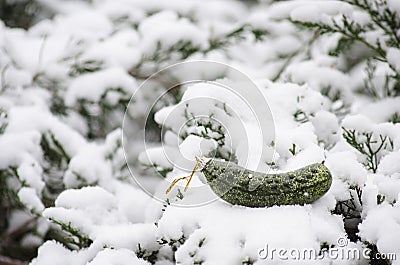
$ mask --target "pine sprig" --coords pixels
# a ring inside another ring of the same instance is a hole
[[[44,173],[44,180],[46,184],[45,189],[42,194],[42,200],[45,206],[50,206],[54,204],[55,199],[65,188],[63,181],[63,176],[68,166],[68,164],[71,158],[64,149],[63,145],[59,142],[51,131],[42,134],[40,145],[43,152],[43,157],[42,166]]]
[[[179,238],[173,239],[175,238],[166,239],[168,238],[163,237],[158,240],[158,243],[161,245],[167,245],[172,248],[170,249],[174,252],[176,252],[181,245],[184,244],[187,239],[185,235],[183,233],[182,236]]]
[[[88,127],[87,137],[90,139],[96,139],[103,138],[111,131],[119,127],[120,125],[118,120],[115,124],[113,115],[117,114],[119,112],[123,114],[130,99],[130,95],[120,87],[111,87],[106,89],[98,101],[90,100],[86,98],[81,98],[77,100],[77,104],[73,109],[83,117]],[[117,94],[119,98],[117,102],[109,102],[108,97],[111,93]]]
[[[20,201],[17,192],[15,188],[10,187],[9,183],[14,180],[19,181],[17,170],[17,168],[13,167],[8,167],[0,170],[0,227],[0,234],[5,231],[8,225],[7,220],[10,214],[13,209],[18,209],[23,208],[23,204]]]
[[[368,0],[341,0],[355,6],[367,12],[374,23],[376,25],[383,30],[383,31],[390,39],[389,43],[393,47],[400,47],[400,38],[397,32],[400,27],[400,22],[399,15],[388,7],[386,0],[366,1]]]
[[[292,23],[298,26],[315,31],[320,35],[331,34],[338,34],[343,37],[338,41],[336,48],[329,54],[337,55],[341,52],[347,50],[355,43],[360,43],[372,51],[373,55],[368,59],[386,64],[391,71],[386,74],[386,80],[384,90],[382,96],[396,96],[400,95],[400,74],[397,70],[395,65],[387,58],[387,47],[391,47],[400,48],[400,37],[398,33],[400,26],[400,15],[389,8],[385,0],[372,1],[364,0],[341,0],[364,12],[369,15],[370,19],[369,23],[365,25],[360,24],[347,15],[342,15],[338,18],[333,18],[328,23],[309,21],[301,21],[290,19]],[[382,36],[378,37],[374,42],[367,38],[369,32],[378,31],[382,32]],[[381,96],[375,91],[371,91],[371,86],[366,86],[366,94],[375,97]],[[371,80],[374,76],[369,75],[367,78]],[[373,81],[366,81],[370,83]]]
[[[150,251],[142,247],[139,243],[135,252],[136,256],[141,259],[145,260],[151,263],[151,264],[155,264],[158,258],[157,256],[159,251],[158,250],[154,250]]]
[[[104,68],[104,64],[102,61],[90,60],[86,60],[82,62],[77,61],[72,64],[69,70],[69,73],[68,73],[70,77],[76,77],[83,74],[88,73],[99,71]]]
[[[343,136],[346,141],[355,149],[366,157],[366,161],[365,166],[374,173],[376,173],[378,166],[380,158],[380,152],[385,149],[393,149],[393,141],[387,136],[379,135],[379,137],[375,137],[375,135],[371,132],[364,132],[360,133],[355,130],[343,128]],[[360,135],[364,139],[360,140]]]
[[[209,41],[209,48],[203,51],[205,53],[218,49],[222,49],[236,43],[236,42],[244,40],[248,36],[252,36],[256,41],[260,41],[264,39],[264,37],[270,34],[267,30],[255,28],[249,24],[243,24],[224,34],[212,37]]]
[[[345,15],[341,15],[341,23],[338,23],[338,21],[333,19],[330,24],[319,23],[315,22],[304,21],[300,21],[289,19],[292,23],[299,26],[317,31],[320,35],[329,34],[339,33],[345,37],[349,40],[358,41],[364,44],[372,50],[376,52],[379,57],[378,60],[385,61],[385,57],[386,53],[379,45],[375,46],[363,38],[362,33],[366,33],[366,29],[359,24],[353,21]]]
[[[88,236],[83,234],[79,229],[75,228],[70,224],[72,223],[65,223],[57,220],[53,218],[49,218],[52,222],[60,226],[62,230],[68,234],[69,236],[65,238],[65,240],[66,246],[72,249],[76,248],[80,249],[89,247],[93,242]]]

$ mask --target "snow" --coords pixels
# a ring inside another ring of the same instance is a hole
[[[137,1],[134,6],[133,4],[126,1],[125,2],[121,1],[101,1],[98,6],[98,10],[114,21],[122,20],[123,18],[127,18],[128,22],[134,23],[138,23],[145,18],[146,14],[145,10],[142,9],[137,6]]]
[[[3,83],[4,81],[5,86],[16,87],[21,87],[28,86],[32,81],[32,76],[28,71],[19,69],[13,67],[3,68],[3,75],[0,79],[4,77]]]
[[[67,250],[62,244],[55,241],[48,241],[43,244],[39,250],[37,258],[30,263],[34,265],[40,264],[47,265],[54,264],[54,261],[61,265],[76,264],[82,264],[82,257],[88,256],[87,255],[86,251],[79,252]]]
[[[294,144],[302,149],[304,149],[309,146],[317,143],[317,138],[315,134],[313,132],[313,128],[312,124],[308,123],[304,123],[295,128],[293,132],[292,140]]]
[[[83,208],[91,206],[104,206],[105,209],[112,209],[115,205],[115,203],[113,195],[103,189],[99,187],[86,187],[79,190],[71,190],[65,193],[60,194],[57,199],[55,203],[56,207],[75,208]]]
[[[376,174],[373,181],[374,183],[377,187],[381,195],[385,196],[385,200],[389,202],[393,202],[397,201],[397,199],[400,193],[400,187],[399,180],[400,176],[399,173],[395,173],[395,174],[387,176],[387,175]]]
[[[395,114],[400,115],[400,99],[399,97],[395,97],[393,98],[386,98],[381,100],[377,102],[372,102],[367,104],[363,104],[359,109],[358,112],[362,114],[370,119],[375,122],[380,123],[386,122],[390,120]]]
[[[86,264],[91,265],[110,265],[114,264],[127,265],[133,264],[142,265],[151,264],[145,261],[141,260],[140,260],[136,257],[135,253],[131,251],[128,249],[120,249],[116,250],[112,249],[105,249],[101,251],[100,251],[93,260]]]
[[[332,242],[342,233],[341,222],[337,217],[328,218],[329,214],[322,214],[311,207],[288,206],[282,207],[274,207],[267,209],[252,209],[236,206],[227,207],[221,203],[216,203],[198,208],[187,208],[169,207],[158,223],[161,235],[167,238],[178,238],[185,234],[191,233],[189,237],[176,253],[177,262],[185,264],[191,263],[195,260],[204,260],[206,264],[237,264],[247,256],[258,259],[256,250],[264,248],[267,243],[270,248],[295,248],[300,249],[309,247],[319,249],[320,242]],[[204,243],[200,248],[198,242],[205,237]],[[246,215],[246,218],[235,218],[239,215]],[[197,253],[192,257],[190,253]]]
[[[36,191],[32,188],[22,187],[18,193],[18,196],[21,202],[26,205],[28,209],[34,212],[41,213],[44,209],[45,208],[41,201],[38,197]]]
[[[116,67],[120,66],[127,70],[133,65],[139,62],[141,53],[135,48],[138,45],[139,39],[138,33],[133,30],[125,29],[119,31],[111,36],[111,37],[101,42],[97,43],[85,51],[82,57],[82,60],[91,60],[105,62],[108,66],[112,67]]]
[[[24,237],[22,240],[21,245],[25,247],[37,247],[43,244],[43,240],[42,236],[32,235],[34,234],[29,234],[25,236]]]
[[[301,48],[300,44],[298,41],[298,39],[292,36],[284,36],[286,37],[282,37],[275,41],[274,45],[275,47],[279,47],[276,52],[278,53],[278,56],[281,55],[291,54],[296,52],[297,51]]]
[[[110,89],[121,89],[123,94],[124,93],[129,95],[133,93],[136,88],[136,81],[131,77],[122,69],[118,67],[114,68],[109,68],[105,70],[87,74],[81,76],[72,81],[66,95],[66,104],[71,106],[77,103],[80,99],[84,99],[90,102],[99,102],[105,95],[105,101],[110,104],[117,104],[118,96],[113,98],[106,92]]]
[[[207,48],[207,35],[200,29],[194,25],[186,18],[179,18],[175,12],[169,11],[162,11],[143,20],[139,26],[139,32],[142,36],[141,46],[145,54],[152,53],[158,49],[157,45],[158,43],[162,46],[171,46],[177,43],[177,40],[183,41],[188,41],[193,47],[199,47],[203,49]]]
[[[19,177],[21,181],[25,182],[25,184],[33,188],[38,192],[42,192],[43,189],[45,185],[46,184],[42,181],[41,176],[43,173],[40,167],[37,163],[27,164],[29,163],[23,163],[18,167],[17,172]]]
[[[194,118],[193,121],[205,119],[206,122],[208,117],[212,117],[211,121],[215,126],[219,125],[227,134],[224,146],[220,146],[231,152],[231,149],[235,150],[239,165],[246,165],[250,168],[256,168],[263,151],[257,141],[262,141],[271,142],[273,137],[272,120],[268,115],[269,110],[265,108],[266,104],[264,97],[246,82],[239,83],[239,80],[235,83],[228,79],[212,82],[202,82],[189,86],[185,92],[180,103],[176,105],[165,108],[156,113],[155,117],[155,121],[166,128],[170,128],[177,134],[182,135],[184,132],[201,134],[201,131],[206,131],[212,137],[218,136],[199,126],[195,127],[193,132],[193,126],[188,126],[185,115],[187,113]],[[186,145],[188,145],[189,141],[181,143],[180,146],[183,156],[194,161],[194,155],[205,154],[215,143],[208,141],[202,141],[200,145],[204,144],[199,151],[192,147],[200,144],[192,140],[190,145],[191,150],[187,151]],[[263,112],[267,116],[261,125],[255,114],[258,110],[254,107],[249,106],[249,102],[254,102],[253,106],[263,105]],[[248,87],[246,97],[241,97],[240,91]],[[185,168],[189,168],[186,164],[181,166]],[[269,152],[265,149],[266,157]],[[192,139],[201,140],[193,136]],[[263,127],[269,124],[269,128]],[[214,131],[215,134],[220,132]],[[179,158],[177,163],[179,166]]]
[[[304,155],[301,151],[298,157],[293,157],[290,168],[292,169],[301,167],[302,163],[313,162],[321,162],[324,158],[323,150],[317,146],[318,142],[315,126],[306,119],[313,119],[313,115],[329,108],[329,102],[318,92],[311,89],[306,85],[301,86],[293,84],[283,84],[277,83],[268,85],[268,87],[264,92],[272,112],[276,128],[275,150],[279,155],[278,163],[284,163],[283,159],[287,159],[293,156],[290,151],[295,143],[297,152],[308,149]],[[303,118],[307,121],[301,125],[295,121],[295,116],[300,110],[303,114]],[[309,153],[312,157],[307,157]]]
[[[356,10],[353,12],[352,13],[352,18],[354,22],[363,27],[363,26],[367,26],[371,21],[370,15],[365,12]]]
[[[361,163],[358,162],[357,157],[353,152],[349,151],[343,151],[341,152],[336,152],[328,155],[326,160],[326,164],[329,169],[334,176],[352,185],[363,186],[366,181],[365,176],[367,172]]]
[[[175,150],[177,149],[170,147],[167,146],[163,147],[150,147],[144,152],[139,155],[139,160],[142,164],[149,165],[155,165],[163,167],[168,168],[172,166],[168,158],[169,157],[174,156],[172,157],[178,156],[178,150]]]
[[[179,150],[183,157],[189,160],[194,160],[192,159],[196,156],[206,155],[217,147],[217,142],[213,139],[206,139],[199,137],[195,135],[190,135],[179,145]],[[196,151],[193,150],[198,150]]]
[[[8,55],[12,58],[16,65],[34,74],[39,71],[42,70],[43,66],[60,60],[64,55],[68,41],[68,37],[63,35],[47,37],[32,37],[24,32],[5,32],[5,43],[4,47],[7,51]]]
[[[300,152],[295,156],[292,157],[287,160],[287,165],[285,166],[285,170],[290,171],[298,169],[302,167],[306,164],[309,164],[320,163],[325,160],[324,150],[318,146],[317,145],[313,145],[306,148]]]
[[[399,223],[400,217],[399,204],[397,203],[393,206],[386,203],[382,203],[382,204],[370,210],[363,223],[359,225],[360,233],[361,238],[369,242],[373,243],[377,245],[378,249],[381,253],[394,253],[397,257],[400,253],[400,248],[399,250],[400,240],[399,242],[400,234],[400,227]],[[393,264],[398,264],[399,261],[393,260]],[[386,218],[382,218],[383,215]]]
[[[317,135],[318,139],[319,140],[324,142],[328,145],[333,144],[338,140],[339,136],[339,125],[337,117],[332,113],[324,110],[318,111],[311,120],[312,123],[315,129],[315,134]]]
[[[362,132],[368,132],[372,130],[373,128],[373,126],[371,120],[366,116],[359,114],[355,115],[346,117],[343,121],[341,125],[347,129],[353,129]]]
[[[42,25],[40,23],[34,27],[34,31],[39,31],[41,35],[48,34],[54,32],[60,36],[65,36],[70,38],[85,39],[93,40],[107,37],[112,31],[112,25],[110,20],[104,15],[98,12],[86,10],[82,10],[79,12],[74,12],[70,14],[60,14],[55,17],[52,24],[47,24],[47,21],[42,22],[47,28],[41,29]]]
[[[388,7],[392,10],[396,11],[394,12],[400,13],[400,5],[398,1],[394,0],[387,0]]]
[[[93,247],[98,247],[100,248],[105,245],[110,246],[116,248],[129,248],[135,250],[139,249],[139,243],[141,248],[149,250],[149,251],[156,250],[160,247],[156,237],[157,235],[157,227],[152,223],[140,223],[138,224],[119,224],[118,226],[114,225],[103,225],[93,231],[92,236],[94,239]]]
[[[65,172],[64,182],[67,187],[72,188],[79,186],[82,182],[85,184],[93,184],[100,181],[111,177],[112,172],[108,161],[105,161],[104,156],[104,152],[100,146],[93,144],[84,148],[77,154],[72,158],[68,166],[68,170]]]
[[[108,225],[114,225],[122,222],[126,222],[126,218],[118,212],[117,202],[114,196],[100,187],[86,187],[79,190],[70,189],[60,194],[55,203],[55,207],[46,208],[43,214],[44,217],[49,218],[53,218],[66,224],[70,224],[74,227],[81,230],[86,234],[91,235],[96,232],[96,228],[99,226]],[[62,206],[67,205],[67,208]],[[80,203],[84,201],[87,203]]]
[[[381,140],[377,141],[382,137],[388,137],[387,142],[390,142],[384,146],[383,151],[392,149],[396,150],[399,148],[398,143],[398,134],[400,131],[400,125],[397,123],[384,122],[380,123],[373,123],[368,117],[361,114],[355,114],[357,115],[348,116],[343,120],[342,125],[345,128],[349,130],[355,130],[360,133],[372,133],[373,137],[372,140],[375,141],[371,144],[376,147]],[[366,140],[366,135],[358,135],[358,139],[362,142]]]
[[[121,183],[115,185],[111,190],[115,195],[115,199],[117,200],[118,210],[121,214],[125,216],[129,222],[134,223],[140,223],[145,222],[146,217],[145,215],[146,213],[142,210],[147,208],[151,200],[150,196],[139,188],[129,184]],[[136,196],[132,196],[133,193]]]
[[[368,211],[377,207],[377,197],[379,193],[379,190],[376,184],[372,183],[374,182],[374,175],[370,174],[369,173],[366,177],[366,184],[364,188],[363,189],[362,198],[363,204],[365,204],[363,207],[363,211],[361,214],[365,217],[368,213]]]
[[[294,1],[274,4],[269,10],[271,16],[276,19],[288,17],[290,14],[293,19],[300,18],[307,18],[311,20],[311,22],[316,22],[316,18],[320,18],[321,16],[326,15],[345,14],[351,11],[352,7],[348,4],[344,2],[336,1],[324,1],[303,0],[299,1]],[[306,16],[309,15],[309,17]]]
[[[5,168],[9,166],[15,166],[25,162],[32,162],[33,158],[29,155],[31,154],[39,156],[40,152],[39,143],[40,139],[40,135],[35,131],[27,132],[13,135],[9,134],[5,134],[0,136],[0,144],[2,152],[0,152],[0,168]],[[38,183],[33,186],[39,187],[44,184]],[[32,182],[34,181],[30,180]]]
[[[300,83],[305,83],[313,89],[330,87],[334,91],[338,91],[343,93],[344,99],[347,99],[350,80],[349,76],[337,70],[327,66],[322,65],[318,65],[316,61],[306,61],[290,65],[285,71],[284,75],[289,77],[293,82]]]
[[[9,120],[8,125],[6,128],[6,133],[15,134],[26,132],[36,133],[37,141],[41,140],[38,133],[44,133],[51,131],[56,139],[63,144],[66,152],[71,155],[74,155],[81,146],[85,145],[85,140],[80,134],[73,130],[63,123],[57,118],[51,115],[51,113],[39,107],[16,107],[11,109],[8,113]]]
[[[378,173],[380,173],[386,175],[391,175],[400,172],[400,164],[397,162],[400,161],[400,151],[398,151],[389,154],[383,157],[379,164]]]
[[[242,3],[225,0],[207,1],[207,5],[204,5],[204,1],[202,0],[183,1],[179,0],[172,0],[167,3],[150,1],[144,0],[135,1],[135,6],[140,8],[145,11],[149,13],[165,10],[170,10],[178,13],[184,16],[193,16],[193,18],[198,20],[203,19],[207,21],[212,20],[222,21],[239,19],[241,15],[245,12],[244,6]],[[128,3],[131,5],[133,4],[128,1],[122,1]],[[229,8],[227,8],[227,4],[229,4]],[[113,3],[115,1],[109,1]]]

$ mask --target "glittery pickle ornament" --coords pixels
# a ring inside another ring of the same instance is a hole
[[[250,207],[268,207],[276,205],[301,205],[311,203],[323,196],[330,188],[332,181],[331,175],[327,167],[322,163],[318,163],[306,166],[297,170],[285,173],[269,174],[248,170],[232,162],[225,161],[201,157],[196,159],[196,164],[190,176],[175,179],[166,192],[168,193],[179,180],[187,179],[185,190],[186,191],[193,176],[196,171],[201,171],[204,175],[207,181],[214,193],[224,200],[232,204]]]

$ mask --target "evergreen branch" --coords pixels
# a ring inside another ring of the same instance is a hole
[[[269,34],[268,30],[254,28],[249,24],[244,24],[226,33],[219,36],[214,37],[209,40],[209,48],[201,52],[206,53],[217,49],[221,49],[233,44],[237,41],[244,40],[248,35],[253,36],[256,41],[262,40],[265,36]]]
[[[299,21],[288,19],[294,24],[306,28],[316,30],[320,35],[337,33],[343,36],[347,39],[353,42],[358,42],[363,44],[377,55],[373,57],[375,60],[380,61],[388,65],[388,66],[394,74],[387,77],[393,79],[397,82],[393,88],[396,95],[400,93],[400,73],[398,73],[396,68],[387,58],[387,52],[382,47],[382,46],[378,40],[374,45],[367,40],[361,35],[366,32],[366,29],[343,14],[341,18],[342,26],[334,19],[332,19],[332,24],[330,25],[322,23],[313,22],[305,21]],[[391,94],[390,92],[386,92],[386,94]],[[336,48],[337,51],[340,48]],[[389,90],[387,86],[386,90]],[[369,27],[373,27],[372,25]],[[339,41],[339,45],[341,45]],[[378,94],[372,93],[376,95]]]
[[[367,163],[363,164],[370,170],[375,173],[376,173],[378,167],[379,161],[379,154],[381,150],[387,148],[387,140],[390,144],[391,140],[387,136],[379,135],[379,137],[376,141],[372,132],[367,132],[359,133],[355,130],[347,129],[342,126],[343,132],[343,136],[346,141],[354,148],[360,153],[366,157]],[[360,135],[366,139],[361,141],[358,138]]]
[[[157,256],[159,251],[157,250],[150,251],[141,247],[140,243],[138,243],[138,246],[136,251],[135,252],[136,256],[141,259],[145,260],[151,263],[151,264],[155,264],[157,260]]]
[[[93,241],[86,235],[82,234],[80,230],[76,228],[72,227],[71,222],[67,224],[57,220],[51,217],[49,220],[58,225],[62,228],[61,229],[69,234],[69,238],[66,238],[66,243],[74,245],[80,249],[89,247]]]
[[[372,2],[373,6],[366,0],[342,0],[342,1],[355,6],[359,8],[368,13],[371,19],[378,27],[382,29],[385,34],[390,38],[392,42],[395,46],[400,47],[400,39],[397,32],[400,27],[400,20],[398,20],[398,14],[394,11],[390,10],[387,6],[387,2],[385,0],[381,1],[377,0],[376,2]],[[379,11],[379,7],[384,7],[382,15]]]
[[[373,97],[377,98],[378,97],[377,90],[373,81],[376,69],[376,65],[372,63],[373,62],[369,59],[367,59],[366,63],[366,67],[365,72],[366,70],[367,77],[364,81],[364,86],[366,93]]]
[[[7,88],[6,79],[5,74],[8,69],[10,66],[10,64],[6,64],[1,70],[1,75],[0,73],[1,79],[1,86],[0,90],[3,91],[5,91]]]
[[[336,20],[332,20],[332,25],[322,24],[324,23],[298,21],[290,19],[293,24],[303,27],[311,29],[316,29],[320,35],[338,33],[346,37],[360,42],[378,54],[381,58],[377,58],[387,63],[386,57],[386,53],[379,45],[375,46],[370,43],[360,36],[361,32],[362,33],[366,31],[358,24],[354,22],[349,20],[347,16],[342,15],[342,19],[343,27],[340,26]]]
[[[181,60],[189,58],[192,55],[196,53],[201,53],[206,54],[212,51],[220,49],[224,49],[229,46],[234,44],[239,41],[246,39],[247,36],[253,36],[255,41],[259,41],[269,34],[267,30],[255,28],[248,24],[243,24],[221,35],[211,37],[208,41],[208,47],[204,49],[199,46],[195,45],[189,40],[180,40],[174,44],[168,47],[163,47],[162,42],[157,42],[156,47],[153,53],[149,55],[144,55],[140,61],[128,71],[131,75],[137,78],[145,79],[151,76],[152,73],[143,75],[141,72],[146,64],[152,63],[156,65],[162,63],[167,62],[173,58],[175,60]],[[170,56],[173,54],[178,56]]]
[[[90,73],[94,72],[99,71],[104,68],[104,64],[102,61],[90,60],[86,60],[82,62],[75,61],[70,67],[68,75],[71,77],[75,77],[86,73]]]
[[[350,186],[349,189],[350,195],[350,199],[342,201],[338,201],[333,212],[334,214],[338,214],[343,216],[345,220],[354,219],[358,219],[358,221],[361,217],[362,208],[362,204],[363,204],[361,199],[362,195],[362,189],[358,186]],[[353,196],[352,190],[353,191],[354,191],[357,197]]]
[[[52,165],[56,164],[60,169],[62,167],[64,163],[68,163],[72,159],[71,158],[67,153],[61,143],[55,138],[54,134],[50,131],[46,133],[42,134],[41,142],[40,143],[42,150],[43,150],[45,159]]]

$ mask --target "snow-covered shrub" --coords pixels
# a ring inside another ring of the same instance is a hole
[[[400,25],[400,19],[398,15],[398,4],[392,1],[346,0],[324,4],[319,1],[306,1],[306,6],[299,6],[294,3],[286,5],[286,16],[294,23],[308,29],[314,30],[315,34],[324,36],[328,35],[328,42],[324,48],[328,55],[338,57],[336,68],[360,76],[363,82],[357,80],[354,85],[357,92],[373,97],[380,97],[397,96],[399,92],[399,49],[400,43],[397,30]]]
[[[0,22],[0,211],[0,262],[3,255],[31,261],[35,265],[58,264],[328,264],[399,264],[400,137],[399,50],[400,7],[396,0],[290,1],[262,1],[258,2],[185,0],[157,1],[141,0],[51,1],[33,1],[55,15],[51,18],[36,17],[38,23],[25,30],[9,27]],[[311,205],[295,205],[255,209],[227,204],[216,196],[198,172],[185,193],[177,184],[167,196],[164,192],[172,180],[192,170],[196,154],[232,161],[246,167],[265,172],[290,171],[312,163],[324,162],[333,175],[332,187],[326,195]],[[276,249],[310,249],[319,255],[336,249],[368,251],[370,256],[357,259],[334,258],[328,255],[316,260],[286,260],[263,258],[266,246]],[[167,75],[156,75],[158,71],[173,64],[193,60],[212,60],[239,69],[253,80],[257,89],[253,90],[217,67],[192,66]],[[253,117],[241,99],[224,90],[223,86],[237,89],[245,99],[256,97],[262,104],[250,104],[251,108],[269,110]],[[257,134],[257,121],[273,120],[274,124],[263,128],[268,134],[260,138]],[[149,148],[143,150],[141,140],[143,127],[149,135]],[[398,258],[376,259],[373,255],[394,253]],[[187,207],[206,200],[214,202],[195,207]],[[189,80],[207,80],[207,82],[184,83]],[[23,4],[31,1],[5,1]],[[150,77],[144,89],[140,84]],[[129,153],[124,145],[126,139],[130,147]]]

